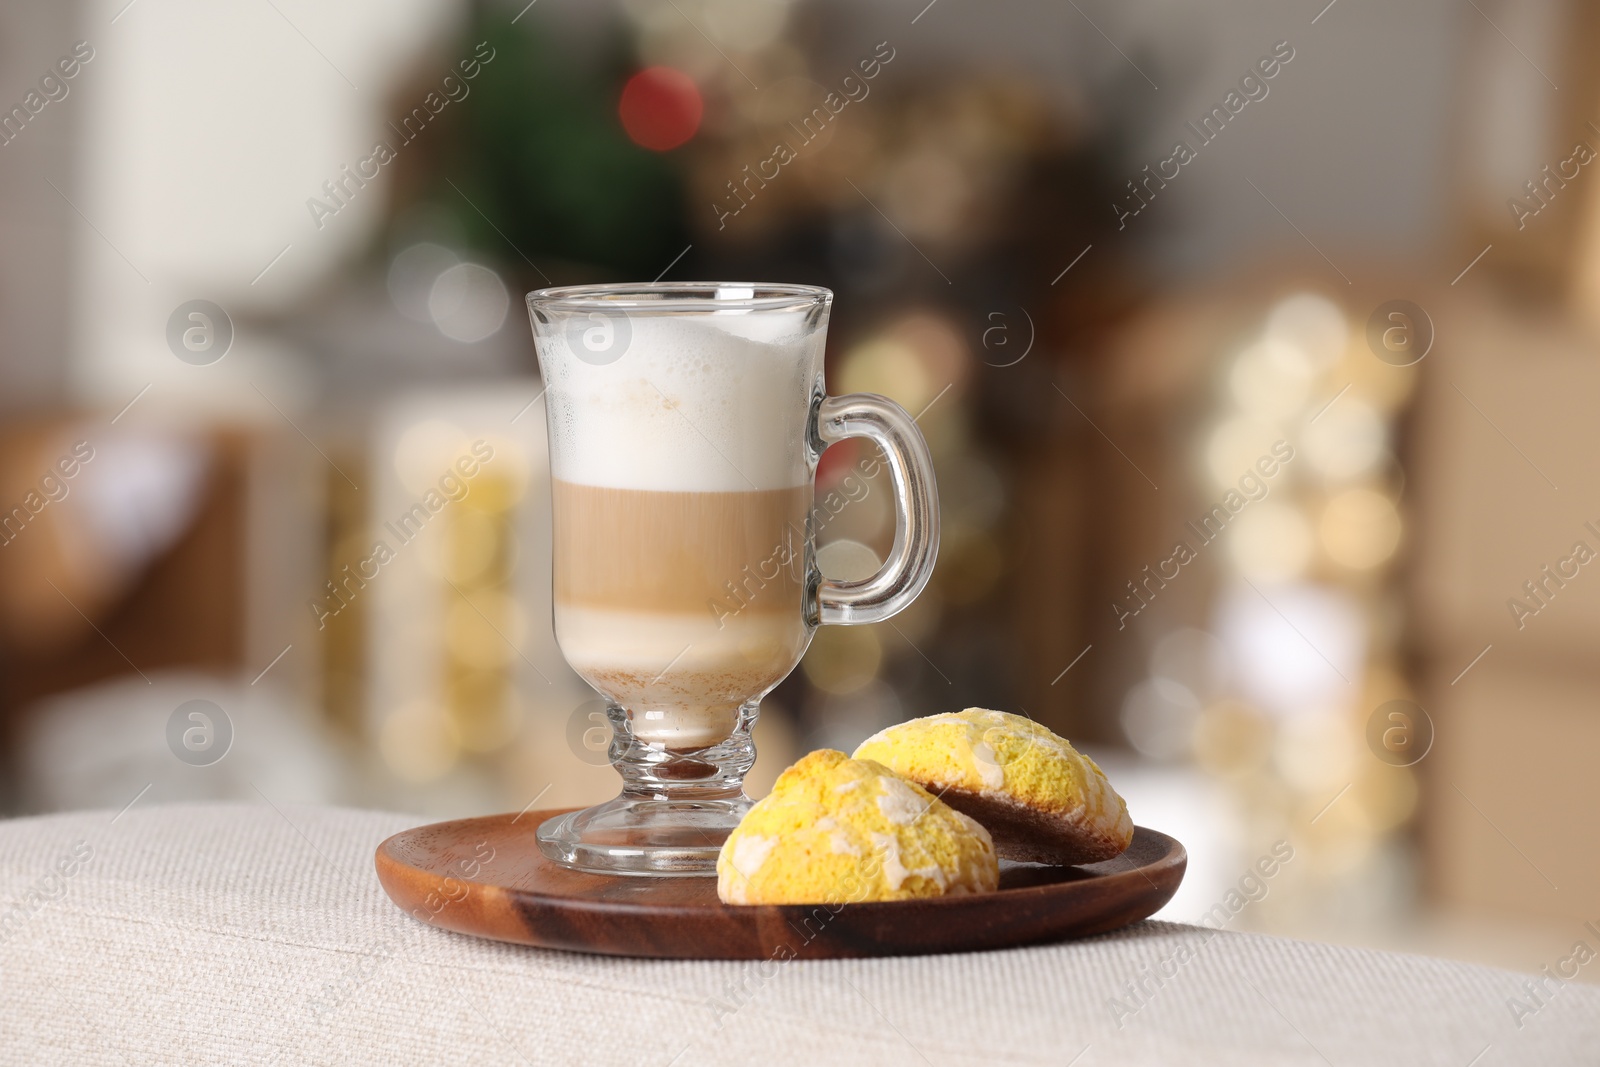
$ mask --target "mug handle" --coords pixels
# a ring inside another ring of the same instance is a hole
[[[871,439],[882,449],[888,464],[896,510],[896,527],[892,548],[877,573],[863,580],[841,581],[821,576],[816,592],[820,624],[859,625],[884,621],[907,607],[923,589],[931,577],[939,546],[939,508],[931,457],[922,434],[904,407],[883,396],[867,392],[822,398],[816,409],[815,426],[821,449],[853,436]]]

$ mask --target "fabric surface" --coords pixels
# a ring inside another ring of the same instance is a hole
[[[190,805],[56,815],[0,823],[0,1064],[437,1064],[986,1064],[990,1063],[1380,1065],[1594,1064],[1600,1061],[1600,988],[1547,981],[1543,1008],[1516,1016],[1510,999],[1530,1004],[1526,975],[1450,962],[1153,922],[1093,940],[985,954],[772,964],[632,960],[560,953],[486,942],[424,926],[391,905],[375,878],[371,856],[381,839],[416,823],[410,815],[263,805]]]

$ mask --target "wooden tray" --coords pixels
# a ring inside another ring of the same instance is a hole
[[[1175,839],[1141,826],[1127,852],[1111,861],[1077,867],[1002,864],[1001,890],[989,894],[845,905],[726,906],[717,901],[715,877],[614,877],[573,871],[548,860],[538,848],[533,834],[541,822],[564,812],[549,810],[444,822],[405,831],[382,842],[374,857],[380,882],[396,904],[421,921],[466,934],[547,948],[639,957],[733,959],[868,957],[987,950],[1108,932],[1152,915],[1174,895],[1186,868],[1186,851]]]

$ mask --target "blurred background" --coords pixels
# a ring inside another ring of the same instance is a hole
[[[541,285],[664,278],[791,281],[833,288],[829,389],[882,391],[916,414],[936,458],[945,537],[932,586],[892,624],[820,630],[801,668],[764,703],[754,793],[804,750],[845,747],[900,719],[976,705],[1027,713],[1100,758],[1137,819],[1186,843],[1191,873],[1164,917],[1195,921],[1223,902],[1232,927],[1440,954],[1533,970],[1564,957],[1600,908],[1600,774],[1600,569],[1585,566],[1600,550],[1600,313],[1600,70],[1587,57],[1600,17],[1576,0],[1045,3],[902,0],[535,0],[252,0],[34,0],[0,14],[0,808],[11,815],[199,799],[376,806],[432,817],[594,802],[615,792],[600,704],[565,666],[550,634],[548,481],[541,389],[521,295]],[[836,446],[818,474],[823,569],[848,578],[873,570],[893,533],[887,492],[857,489],[866,452]],[[478,441],[493,449],[462,500],[442,499],[441,478]],[[1269,879],[1248,872],[1281,841],[1294,853]]]

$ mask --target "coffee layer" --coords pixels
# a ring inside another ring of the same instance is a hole
[[[744,492],[664,492],[579,485],[557,479],[553,482],[555,598],[558,603],[630,612],[698,614],[713,620],[747,613],[790,614],[798,621],[802,613],[805,520],[813,498],[811,486]]]

